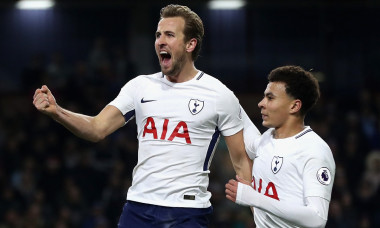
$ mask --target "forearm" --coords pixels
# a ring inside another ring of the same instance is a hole
[[[105,137],[96,133],[95,128],[95,124],[94,117],[81,114],[77,113],[64,109],[60,107],[57,107],[57,114],[51,117],[75,135],[83,139],[90,141],[96,142],[100,140]]]
[[[253,162],[248,156],[245,152],[244,154],[241,154],[241,156],[233,158],[232,158],[235,171],[237,175],[247,181],[251,182],[252,180],[252,168]]]
[[[236,174],[245,180],[251,182],[252,178],[252,166],[253,162],[252,161],[246,153],[243,138],[243,130],[242,130],[236,134],[231,136],[225,137],[226,143],[230,153],[230,157]]]
[[[318,209],[312,206],[307,206],[297,205],[289,203],[285,203],[260,194],[251,187],[245,184],[239,183],[238,191],[237,194],[236,203],[247,206],[252,206],[263,210],[267,212],[275,215],[299,226],[306,227],[325,227],[328,218],[323,218],[318,214],[320,214]]]
[[[243,138],[243,130],[242,130],[235,134],[235,135],[224,137],[230,154],[232,164],[237,175],[244,179],[245,180],[251,182],[252,178],[252,160],[247,156],[249,155],[245,152],[245,148]]]

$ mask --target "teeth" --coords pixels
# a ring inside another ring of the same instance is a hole
[[[160,54],[167,54],[169,53],[165,51],[161,51]]]

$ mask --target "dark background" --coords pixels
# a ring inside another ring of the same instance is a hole
[[[131,182],[131,173],[137,159],[136,129],[134,123],[130,123],[101,142],[94,144],[77,138],[57,123],[35,110],[32,104],[34,90],[44,84],[48,85],[60,105],[70,110],[94,116],[118,94],[121,87],[130,79],[140,74],[149,74],[160,70],[154,50],[154,37],[161,7],[171,3],[185,4],[199,14],[205,25],[205,36],[200,58],[196,62],[197,68],[216,77],[233,90],[257,127],[263,131],[257,106],[266,85],[266,75],[274,68],[286,64],[299,65],[313,72],[320,82],[322,97],[305,121],[331,146],[337,167],[327,227],[380,227],[379,194],[380,172],[380,37],[380,2],[375,0],[339,1],[249,1],[245,8],[237,10],[209,10],[206,1],[89,1],[60,1],[52,9],[27,11],[14,9],[14,1],[0,1],[0,94],[1,98],[0,125],[0,227],[115,227],[125,200],[125,193]],[[214,214],[211,219],[211,227],[254,227],[249,209],[228,202],[224,196],[224,185],[234,174],[225,144],[221,141],[212,164],[209,190],[213,193]]]

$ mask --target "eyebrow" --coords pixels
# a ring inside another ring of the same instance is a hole
[[[265,93],[264,91],[264,96],[271,96],[269,95],[276,96],[271,92],[269,92]]]
[[[161,35],[161,33],[164,34],[172,33],[175,34],[175,32],[171,30],[159,31],[157,29],[156,34],[160,33]]]

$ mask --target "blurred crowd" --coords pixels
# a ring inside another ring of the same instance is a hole
[[[98,143],[90,143],[76,137],[57,123],[35,110],[32,104],[32,99],[35,89],[44,84],[49,86],[61,106],[73,111],[91,115],[95,115],[116,96],[123,85],[138,73],[122,48],[109,48],[103,39],[97,39],[85,59],[69,64],[60,53],[53,53],[49,56],[36,55],[31,58],[30,62],[23,65],[18,89],[10,91],[1,91],[0,136],[0,228],[41,228],[45,227],[62,228],[101,228],[116,227],[118,219],[125,201],[126,192],[131,183],[132,170],[137,161],[137,150],[136,127],[133,121]],[[330,91],[323,91],[322,97],[317,106],[311,112],[306,122],[329,144],[333,152],[337,168],[327,227],[347,228],[354,227],[366,228],[371,227],[380,227],[379,187],[380,179],[380,92],[363,88],[356,94],[335,94]],[[214,212],[211,218],[211,227],[226,228],[255,227],[249,208],[236,205],[224,197],[224,185],[234,174],[226,146],[222,139],[211,166],[210,183],[209,189],[212,193],[212,201]],[[260,91],[235,91],[237,96],[260,97],[265,88]],[[259,116],[250,116],[258,128],[263,132]],[[257,102],[249,103],[256,108]]]

